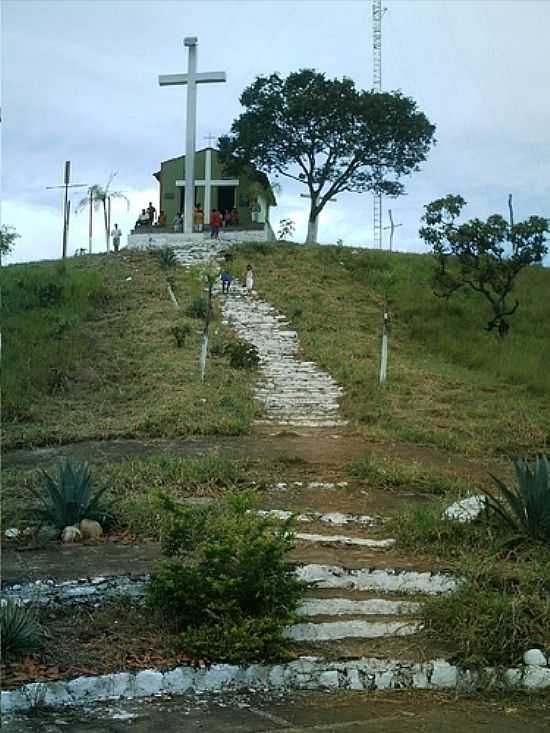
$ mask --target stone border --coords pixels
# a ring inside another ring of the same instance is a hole
[[[106,700],[129,699],[162,694],[179,694],[197,692],[252,691],[276,691],[337,689],[364,690],[457,689],[470,690],[486,686],[520,688],[532,690],[550,688],[550,668],[534,666],[497,670],[491,668],[478,672],[460,669],[440,658],[423,663],[402,662],[394,659],[363,658],[350,661],[331,661],[316,657],[303,657],[296,661],[278,665],[255,664],[246,666],[219,664],[207,668],[179,667],[163,672],[152,669],[135,672],[125,672],[46,683],[30,683],[13,690],[1,691],[1,707],[3,713],[23,712],[42,707],[69,705],[82,705]]]

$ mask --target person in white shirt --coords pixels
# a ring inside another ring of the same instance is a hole
[[[118,224],[115,223],[113,230],[111,231],[111,235],[113,243],[113,248],[115,253],[118,253],[120,245],[120,241],[122,233],[120,229],[118,228]]]

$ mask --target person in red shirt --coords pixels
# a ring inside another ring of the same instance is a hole
[[[219,235],[219,231],[222,223],[222,215],[217,209],[213,209],[211,215],[210,223],[211,227],[211,238],[218,239]]]

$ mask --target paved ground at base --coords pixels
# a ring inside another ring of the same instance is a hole
[[[389,693],[296,693],[290,696],[238,695],[163,698],[97,705],[84,710],[64,710],[40,712],[28,717],[19,717],[4,721],[1,729],[9,733],[115,733],[189,732],[216,733],[227,731],[234,733],[302,733],[320,731],[324,733],[438,733],[540,733],[550,730],[550,698],[526,698],[498,701],[456,699],[448,695],[434,693],[424,694],[400,691]]]

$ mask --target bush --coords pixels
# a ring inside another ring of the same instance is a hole
[[[428,599],[423,606],[423,621],[428,634],[449,641],[453,646],[457,659],[466,666],[513,665],[521,663],[523,653],[529,648],[538,647],[545,649],[550,648],[550,571],[543,563],[520,567],[515,575],[506,575],[498,564],[480,565],[477,560],[459,574],[465,579],[454,593]]]
[[[288,653],[283,637],[284,627],[295,620],[297,608],[306,586],[296,578],[286,555],[293,546],[293,536],[289,523],[278,523],[250,512],[252,497],[247,493],[228,497],[226,501],[207,507],[184,507],[176,505],[165,497],[162,502],[165,521],[162,544],[163,553],[168,557],[148,587],[148,601],[154,607],[162,610],[183,633],[182,640],[185,652],[205,657],[242,662],[287,657]]]
[[[230,367],[237,369],[249,369],[258,367],[260,360],[257,348],[255,346],[241,342],[237,342],[226,345],[225,349],[225,353],[229,355],[230,359]]]
[[[205,319],[207,315],[208,311],[208,303],[207,299],[203,296],[195,296],[187,308],[185,312],[188,317],[199,319]]]
[[[90,470],[87,463],[73,465],[68,459],[64,464],[58,464],[58,478],[51,477],[46,471],[42,471],[43,482],[41,491],[37,489],[31,489],[32,493],[42,503],[42,508],[38,510],[38,517],[60,530],[69,525],[78,525],[82,519],[96,520],[103,524],[110,516],[109,511],[101,505],[100,500],[107,487],[97,490],[94,494]]]
[[[517,481],[517,486],[511,490],[497,477],[492,477],[502,493],[503,501],[486,491],[488,509],[497,520],[518,534],[518,538],[527,536],[534,540],[550,544],[550,468],[548,460],[545,456],[539,456],[533,464],[523,460],[516,461],[515,466]]]
[[[3,659],[17,658],[38,649],[41,644],[41,636],[39,627],[31,610],[10,600],[2,600],[0,608],[0,634]]]
[[[182,324],[178,324],[172,327],[170,330],[176,341],[177,348],[182,348],[185,344],[186,337],[191,334],[192,330],[190,325],[187,323]]]

